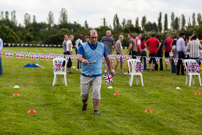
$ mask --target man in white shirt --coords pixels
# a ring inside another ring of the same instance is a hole
[[[4,75],[3,74],[3,70],[2,65],[1,55],[0,58],[0,76]],[[3,46],[3,41],[0,37],[0,51],[2,50]],[[0,53],[1,53],[2,52],[0,52]]]
[[[75,51],[77,55],[77,51],[80,45],[83,44],[82,39],[83,39],[83,35],[81,33],[78,39],[77,39],[75,43],[76,44],[75,47]],[[80,70],[81,67],[80,62],[77,62],[77,70]]]
[[[71,35],[70,34],[69,39],[66,43],[66,52],[63,54],[68,55],[73,55],[72,50],[72,42],[74,38],[74,37],[75,36]],[[67,73],[70,73],[71,75],[71,68],[72,64],[70,56],[67,64]]]

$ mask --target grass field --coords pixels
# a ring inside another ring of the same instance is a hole
[[[120,96],[114,96],[113,90],[108,88],[111,84],[106,85],[103,79],[101,91],[102,98],[99,110],[101,116],[93,116],[93,110],[92,99],[89,99],[87,112],[81,112],[82,103],[80,97],[80,71],[72,69],[73,74],[67,74],[67,86],[62,85],[62,77],[59,76],[56,86],[52,86],[53,78],[53,69],[52,62],[40,61],[38,63],[45,68],[23,68],[28,63],[34,64],[35,62],[30,59],[27,61],[24,56],[23,60],[17,60],[15,54],[12,59],[5,57],[5,53],[2,54],[4,76],[0,76],[0,134],[20,134],[24,135],[33,134],[42,134],[46,135],[59,134],[76,134],[80,135],[87,134],[104,134],[102,135],[121,134],[125,135],[132,134],[139,134],[143,135],[147,134],[172,135],[187,135],[191,134],[196,135],[202,134],[202,100],[201,95],[193,95],[197,92],[202,93],[202,89],[199,85],[198,79],[196,79],[196,84],[190,87],[185,85],[185,76],[180,76],[172,75],[170,70],[166,71],[155,71],[143,72],[144,83],[145,87],[135,85],[135,79],[132,87],[129,86],[129,76],[118,73],[114,78],[114,88],[115,92],[119,92]],[[3,47],[4,50],[38,53],[61,54],[63,48],[12,47]],[[33,109],[38,113],[34,114],[28,114],[27,111]],[[145,109],[151,109],[153,113],[145,113]],[[19,93],[20,97],[13,97],[13,93]],[[20,86],[20,89],[13,89],[14,85]],[[125,63],[124,65],[124,72],[128,71]],[[76,60],[74,60],[73,66],[76,66]],[[176,87],[182,88],[177,91]]]

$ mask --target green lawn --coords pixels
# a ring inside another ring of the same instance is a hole
[[[99,110],[101,116],[93,116],[93,110],[92,99],[90,99],[86,113],[81,111],[82,103],[80,97],[80,71],[72,69],[73,74],[67,74],[67,86],[62,85],[62,77],[59,76],[56,86],[52,86],[53,78],[53,68],[52,61],[46,62],[46,60],[37,62],[45,68],[23,68],[28,63],[36,63],[30,59],[27,61],[24,56],[23,60],[17,60],[15,54],[12,59],[6,58],[4,52],[2,58],[4,75],[0,77],[0,134],[43,134],[47,135],[54,134],[104,134],[102,135],[115,134],[160,134],[173,135],[180,134],[185,135],[193,134],[197,135],[202,134],[202,100],[201,95],[193,95],[197,92],[202,93],[197,78],[195,86],[185,86],[185,76],[180,76],[172,75],[170,70],[166,71],[155,71],[143,72],[144,83],[145,87],[135,85],[135,79],[132,87],[129,86],[129,76],[118,73],[114,78],[114,88],[115,92],[119,92],[120,96],[114,96],[113,90],[108,88],[111,84],[106,85],[103,79],[101,91],[102,98]],[[7,50],[38,53],[61,54],[63,48],[11,47],[5,47],[2,49]],[[38,113],[34,114],[28,114],[27,111],[33,109]],[[145,109],[151,109],[153,113],[145,113]],[[19,93],[20,97],[13,97],[13,93]],[[14,85],[19,85],[20,89],[13,89]],[[127,67],[124,63],[124,72],[127,72]],[[76,66],[76,60],[74,60],[73,66]],[[178,91],[176,87],[182,88]]]

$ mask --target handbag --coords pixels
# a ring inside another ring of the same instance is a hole
[[[174,56],[173,52],[169,52],[169,56],[172,57]]]

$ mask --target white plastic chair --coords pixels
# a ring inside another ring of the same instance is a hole
[[[57,80],[57,75],[62,75],[63,77],[62,76],[63,85],[64,83],[66,87],[67,86],[66,77],[66,72],[67,60],[63,58],[54,58],[53,61],[53,67],[56,63],[57,62],[61,62],[62,65],[64,61],[65,63],[65,65],[61,71],[55,71],[54,69],[54,77],[53,82],[53,86],[56,84]]]
[[[136,76],[136,84],[138,85],[139,82],[138,81],[139,78],[137,77],[140,76],[141,80],[142,86],[144,86],[143,81],[143,77],[141,72],[136,72],[136,68],[135,70],[137,62],[142,62],[138,59],[130,59],[126,61],[128,62],[128,63],[129,75],[130,73],[129,85],[132,86],[133,80],[133,76]]]
[[[187,85],[188,77],[189,79],[189,86],[191,86],[192,76],[193,78],[193,86],[195,83],[195,76],[198,76],[199,78],[199,83],[201,87],[201,81],[200,74],[197,72],[188,72],[187,69],[187,64],[189,63],[193,63],[197,61],[192,59],[188,59],[183,62],[185,62],[186,72],[186,81],[185,85]]]

